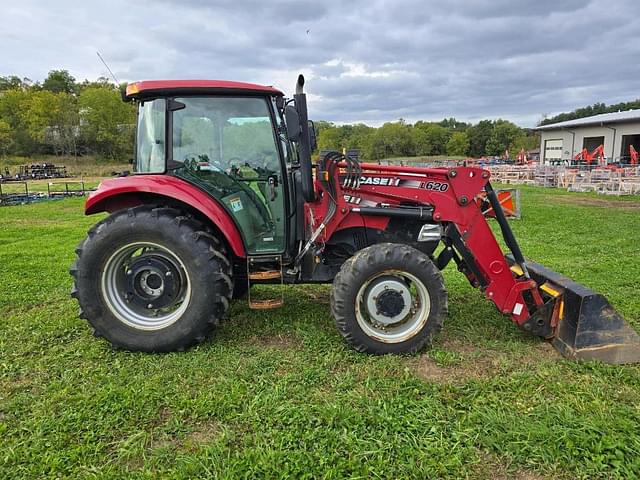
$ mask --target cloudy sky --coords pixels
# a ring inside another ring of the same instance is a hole
[[[108,75],[94,52],[100,51],[120,80],[196,78],[240,80],[275,85],[290,95],[298,72],[306,74],[312,118],[339,122],[363,122],[374,125],[403,118],[408,121],[441,119],[452,116],[465,121],[503,117],[525,126],[532,126],[544,116],[598,102],[612,103],[640,98],[640,2],[636,0],[542,0],[364,1],[314,0],[310,2],[289,0],[140,0],[132,1],[0,0],[0,74],[42,80],[50,69],[67,68],[78,80]]]

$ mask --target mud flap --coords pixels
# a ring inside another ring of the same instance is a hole
[[[551,341],[555,348],[566,358],[578,360],[597,360],[612,364],[640,363],[640,337],[616,311],[604,296],[535,262],[527,261],[526,265],[531,276],[540,286],[547,285],[551,288],[555,287],[559,294],[556,301],[561,303],[555,333]],[[514,263],[512,258],[508,258],[510,264]]]

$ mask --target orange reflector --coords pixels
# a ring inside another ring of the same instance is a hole
[[[139,87],[138,83],[132,83],[127,85],[126,90],[126,96],[130,96],[139,93]]]

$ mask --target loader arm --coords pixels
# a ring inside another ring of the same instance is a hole
[[[345,225],[367,224],[383,217],[412,219],[442,225],[444,247],[435,262],[442,270],[452,259],[473,286],[478,287],[500,312],[509,315],[519,328],[554,342],[563,355],[574,358],[598,358],[611,363],[626,363],[640,360],[640,338],[621,318],[602,296],[535,263],[535,275],[531,274],[497,196],[490,183],[490,172],[477,167],[421,168],[346,162],[327,161],[318,165],[316,184],[320,200],[307,206],[313,216],[325,220],[316,229],[315,241],[322,243]],[[491,214],[497,221],[510,255],[506,257],[482,211],[487,199],[491,205]],[[582,330],[591,332],[595,327],[601,335],[579,335]]]

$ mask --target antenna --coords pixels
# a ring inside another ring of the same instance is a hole
[[[107,69],[114,81],[115,81],[116,85],[119,85],[119,81],[117,79],[115,75],[110,68],[106,62],[101,55],[99,51],[96,51],[96,53],[99,58]]]

